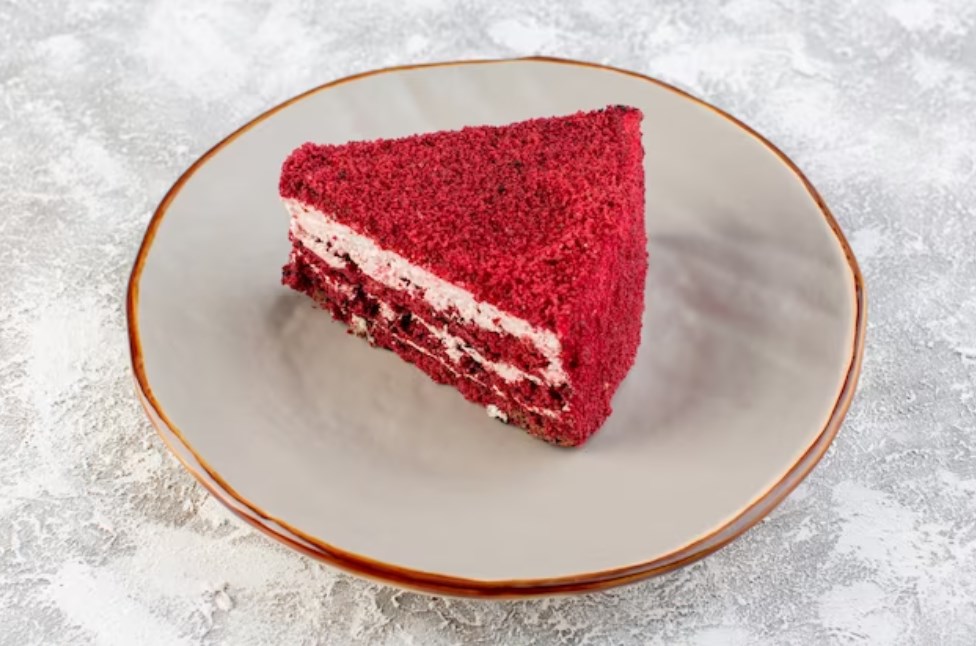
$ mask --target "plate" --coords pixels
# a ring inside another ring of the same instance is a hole
[[[717,550],[763,517],[814,467],[835,435],[853,396],[862,353],[865,324],[864,288],[853,254],[826,206],[796,166],[765,139],[727,114],[653,78],[592,64],[546,58],[404,66],[362,74],[318,87],[265,113],[212,148],[175,183],[153,216],[131,275],[127,302],[132,359],[140,397],[162,438],[199,481],[247,522],[293,548],[359,575],[433,593],[490,596],[526,596],[600,589],[668,571]],[[583,449],[558,449],[493,420],[450,388],[438,385],[391,353],[371,348],[278,281],[289,250],[286,215],[276,193],[281,161],[304,141],[335,143],[564,114],[611,104],[633,105],[643,109],[650,267],[641,347],[634,367],[613,400],[614,414]]]

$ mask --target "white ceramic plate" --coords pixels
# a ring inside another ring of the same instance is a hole
[[[398,68],[360,75],[315,89],[264,114],[212,149],[182,176],[157,209],[137,259],[128,295],[133,362],[142,400],[163,438],[205,486],[249,522],[293,547],[359,574],[438,593],[515,596],[597,589],[666,571],[716,550],[768,513],[815,465],[837,431],[854,391],[864,341],[864,293],[856,263],[833,218],[802,174],[775,148],[735,119],[673,88],[636,74],[583,63],[532,59]],[[388,352],[369,347],[278,281],[288,252],[287,218],[276,193],[281,161],[305,140],[335,143],[563,114],[624,103],[643,109],[650,267],[643,338],[636,365],[614,398],[614,414],[584,449],[556,449],[502,424]]]

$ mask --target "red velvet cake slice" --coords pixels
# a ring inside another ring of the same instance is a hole
[[[489,414],[555,444],[579,445],[597,430],[609,414],[611,397],[632,364],[639,344],[647,261],[644,222],[644,185],[639,110],[618,105],[603,110],[527,121],[501,127],[487,126],[387,140],[331,145],[303,144],[284,163],[279,190],[291,217],[290,236],[293,246],[282,282],[307,294],[371,343],[392,350],[439,382],[453,385],[469,400],[486,407]]]

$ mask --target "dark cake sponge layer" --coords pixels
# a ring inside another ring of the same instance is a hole
[[[339,316],[332,306],[326,307],[336,319],[348,324],[348,314],[354,314],[371,323],[380,319],[381,302],[393,311],[395,317],[393,322],[379,321],[382,326],[391,325],[404,338],[441,357],[459,371],[471,375],[490,373],[471,357],[462,356],[460,363],[452,362],[444,349],[442,341],[434,337],[423,322],[435,326],[453,336],[461,343],[472,348],[483,356],[491,354],[488,347],[478,341],[470,342],[458,334],[466,328],[455,323],[448,323],[435,316],[422,300],[395,291],[363,274],[351,260],[342,270],[331,266],[295,240],[291,260],[283,269],[283,283],[320,301],[319,295],[324,293],[332,304],[340,302],[344,316]],[[520,402],[538,408],[560,411],[570,394],[569,385],[554,386],[536,383],[528,379],[509,382],[491,373],[480,378],[487,379]],[[495,350],[511,365],[531,375],[531,368],[514,360],[520,348],[513,336],[506,339],[493,339]],[[334,286],[341,286],[337,293]]]
[[[408,308],[413,314],[420,315],[426,320],[437,324],[451,334],[478,348],[478,351],[492,361],[503,361],[541,378],[549,362],[529,339],[462,323],[455,308],[436,310],[427,302],[412,295],[409,291],[393,289],[367,276],[351,260],[338,272],[344,275],[350,284],[362,285],[372,293],[378,295],[391,306]],[[291,235],[292,244],[297,247],[302,245]],[[321,241],[331,250],[330,241]]]
[[[511,421],[539,438],[555,444],[571,445],[583,440],[568,427],[568,420],[556,419],[533,411],[529,407],[559,411],[560,403],[546,390],[526,381],[513,384],[484,369],[467,356],[458,363],[450,359],[440,341],[424,333],[424,327],[418,323],[405,323],[401,316],[388,321],[378,316],[379,309],[377,295],[349,280],[347,270],[340,271],[326,264],[301,246],[296,245],[290,262],[283,269],[283,283],[308,295],[321,307],[330,312],[334,319],[350,326],[352,316],[361,317],[367,324],[368,339],[374,345],[388,349],[415,365],[437,382],[455,387],[467,400],[483,406],[494,405],[508,416]],[[503,395],[494,389],[501,388]]]

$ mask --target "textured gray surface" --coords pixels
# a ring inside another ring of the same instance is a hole
[[[0,0],[0,644],[394,643],[972,644],[976,638],[976,117],[976,5],[969,0],[878,0],[814,3],[795,13],[782,2],[751,0],[658,3],[544,2],[527,11],[513,4],[428,0],[403,9],[352,0],[316,7],[310,2],[21,2]],[[859,256],[870,291],[868,346],[859,395],[840,436],[820,467],[768,520],[718,554],[681,571],[631,587],[579,598],[492,603],[431,598],[366,583],[326,569],[249,530],[205,494],[168,454],[142,415],[130,383],[122,297],[131,261],[153,207],[184,168],[232,128],[297,92],[346,74],[403,62],[541,53],[599,61],[656,75],[723,107],[765,133],[801,166],[831,205]]]

